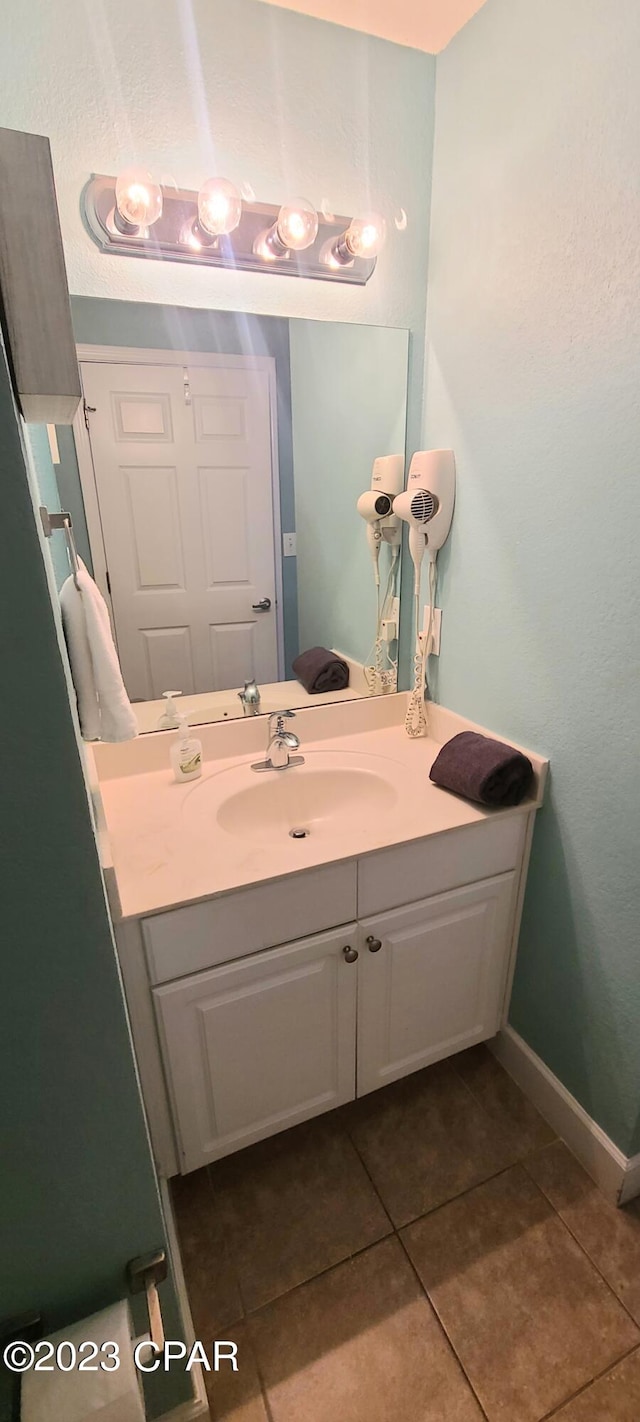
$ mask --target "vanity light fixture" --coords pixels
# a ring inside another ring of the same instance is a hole
[[[304,251],[314,243],[318,233],[319,219],[317,211],[307,199],[297,198],[289,204],[285,204],[280,208],[276,221],[266,232],[259,235],[254,244],[254,254],[266,260],[288,259],[290,251]]]
[[[115,184],[115,203],[113,211],[113,222],[117,231],[124,236],[137,236],[148,231],[161,217],[163,209],[163,200],[162,189],[154,180],[150,172],[140,167],[130,167],[118,175]]]
[[[156,183],[149,172],[142,168],[128,169],[117,177],[94,175],[85,188],[82,201],[87,228],[101,250],[112,255],[194,263],[202,265],[319,279],[362,286],[371,278],[386,233],[384,218],[372,213],[349,219],[329,211],[325,202],[319,214],[309,200],[298,198],[279,207],[250,200],[248,192],[241,193],[228,178],[211,177],[196,191]]]

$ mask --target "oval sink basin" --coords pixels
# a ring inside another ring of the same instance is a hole
[[[183,813],[209,827],[214,823],[226,833],[246,843],[266,845],[284,841],[289,834],[292,839],[334,838],[361,826],[374,816],[388,814],[398,802],[398,792],[394,781],[394,764],[379,757],[311,752],[302,766],[256,775],[246,763],[200,781],[185,799]]]
[[[349,819],[387,811],[397,798],[392,786],[375,773],[359,769],[335,770],[312,769],[306,774],[295,775],[297,770],[304,771],[304,766],[277,774],[277,783],[264,784],[264,780],[241,789],[224,801],[218,809],[217,820],[221,827],[229,833],[261,842],[284,833],[297,832],[297,837],[303,838],[307,835],[347,828]]]

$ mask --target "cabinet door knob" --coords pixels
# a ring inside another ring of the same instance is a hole
[[[347,963],[354,963],[358,958],[358,951],[349,945],[347,945],[342,949],[344,958]]]
[[[379,952],[382,946],[381,940],[372,935],[366,937],[366,942],[370,952],[375,953]]]

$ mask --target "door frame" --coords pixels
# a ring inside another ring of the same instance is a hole
[[[78,344],[76,350],[79,367],[84,363],[117,364],[183,367],[190,365],[213,368],[220,367],[261,370],[267,373],[270,421],[271,475],[276,606],[276,635],[277,681],[284,679],[285,658],[284,654],[283,553],[278,446],[276,364],[274,356],[223,355],[219,353]],[[94,578],[108,606],[115,637],[115,624],[112,601],[108,584],[106,552],[90,438],[85,415],[83,398],[78,407],[72,424],[90,549],[92,554]]]

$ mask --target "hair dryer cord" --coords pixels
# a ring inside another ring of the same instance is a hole
[[[411,738],[425,737],[428,733],[426,668],[432,641],[437,578],[436,557],[432,555],[429,562],[429,617],[426,631],[422,639],[420,632],[420,590],[418,585],[415,592],[415,634],[414,683],[405,719],[405,730]]]

